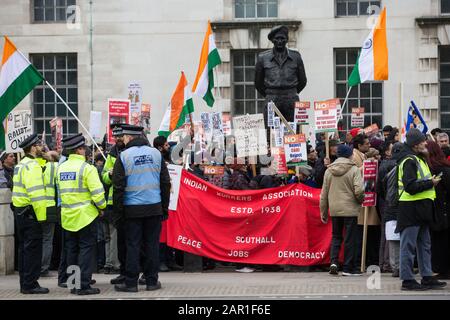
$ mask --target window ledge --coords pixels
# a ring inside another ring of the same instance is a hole
[[[265,28],[270,29],[276,26],[281,25],[285,25],[290,29],[296,31],[301,24],[301,20],[279,19],[276,18],[272,19],[266,19],[256,18],[254,19],[240,19],[224,21],[217,21],[211,22],[211,26],[213,30],[238,29],[246,29],[250,27],[257,27],[261,29]]]
[[[415,19],[419,27],[424,27],[440,25],[445,24],[450,24],[450,14],[446,15],[434,16],[429,16],[419,17]]]

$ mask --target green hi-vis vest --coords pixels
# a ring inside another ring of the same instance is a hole
[[[98,215],[98,209],[104,209],[106,206],[106,201],[104,197],[104,189],[102,185],[96,168],[85,162],[85,157],[80,155],[71,154],[67,160],[58,166],[56,181],[61,200],[61,221],[62,227],[66,230],[74,232],[78,231],[91,223]]]
[[[25,156],[14,169],[12,201],[14,206],[19,208],[23,207],[32,206],[35,214],[38,221],[44,221],[47,219],[46,214],[47,200],[45,186],[44,184],[42,168],[35,159]]]
[[[107,205],[113,206],[113,187],[111,179],[109,176],[109,171],[113,169],[116,161],[116,157],[115,157],[110,154],[109,154],[106,161],[102,171],[102,179],[105,184],[105,185],[110,186],[108,196]]]
[[[400,163],[398,175],[399,193],[400,196],[399,201],[416,201],[420,200],[429,199],[434,200],[436,197],[436,193],[434,187],[416,194],[412,195],[406,192],[404,189],[403,180],[402,182],[403,174],[403,169],[404,163],[408,160],[413,160],[415,159],[418,164],[417,176],[419,181],[430,180],[432,176],[429,168],[426,162],[420,158],[416,156],[408,156]]]

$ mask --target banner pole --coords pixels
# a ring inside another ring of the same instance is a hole
[[[330,159],[329,143],[329,137],[328,132],[325,132],[325,140],[326,154],[326,158]]]
[[[365,273],[365,267],[366,267],[365,263],[366,257],[367,235],[368,226],[367,222],[368,218],[368,213],[369,207],[364,207],[364,220],[363,239],[362,249],[361,268],[361,272]]]
[[[72,115],[78,122],[85,131],[90,139],[91,139],[93,143],[98,149],[102,155],[106,162],[107,159],[103,152],[99,147],[87,129],[81,121],[74,113],[72,110],[67,104],[61,97],[53,87],[46,79],[45,81],[46,85],[52,90],[59,99],[65,106]]]

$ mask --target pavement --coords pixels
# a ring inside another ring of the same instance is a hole
[[[41,278],[39,281],[42,286],[50,289],[50,293],[45,295],[24,295],[19,292],[19,274],[0,276],[0,300],[25,300],[29,299],[62,300],[92,299],[121,300],[125,299],[196,300],[225,299],[236,300],[258,299],[274,300],[318,300],[322,299],[363,300],[450,300],[450,285],[443,289],[420,292],[406,292],[400,290],[401,282],[398,278],[392,278],[390,274],[365,275],[357,277],[332,276],[325,272],[266,272],[240,273],[230,270],[220,272],[211,271],[200,273],[168,272],[159,274],[162,285],[162,289],[155,291],[145,291],[145,286],[139,286],[139,293],[126,293],[116,292],[109,281],[117,275],[94,274],[93,278],[98,282],[93,286],[101,289],[101,294],[89,296],[77,296],[69,293],[69,290],[57,286],[56,272],[52,271],[50,277]]]

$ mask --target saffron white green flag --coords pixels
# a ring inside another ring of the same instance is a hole
[[[188,83],[184,74],[182,71],[180,79],[171,99],[171,101],[161,123],[158,131],[158,135],[168,137],[170,134],[172,132],[183,125],[186,120],[186,116],[194,112],[194,108],[191,91],[188,86]]]

